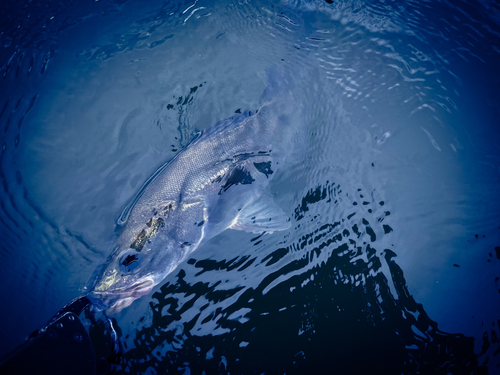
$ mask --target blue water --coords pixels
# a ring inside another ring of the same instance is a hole
[[[115,316],[123,349],[117,373],[249,374],[360,373],[400,374],[435,373],[499,373],[500,369],[500,73],[500,6],[497,1],[280,1],[194,1],[178,2],[105,0],[96,2],[3,2],[0,6],[0,240],[0,295],[2,303],[0,326],[0,357],[16,346],[71,299],[82,294],[92,272],[105,260],[119,215],[151,174],[188,144],[197,133],[238,112],[257,109],[266,86],[267,71],[274,68],[288,78],[290,104],[297,112],[286,132],[294,132],[293,152],[277,171],[270,188],[275,201],[292,219],[291,229],[261,236],[229,229],[198,250],[149,294]]]

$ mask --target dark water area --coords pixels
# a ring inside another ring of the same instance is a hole
[[[180,373],[189,368],[192,373],[306,373],[310,371],[325,373],[337,372],[342,373],[485,373],[485,368],[479,366],[473,351],[473,339],[463,335],[442,332],[410,294],[405,282],[403,272],[393,259],[397,255],[388,248],[381,253],[365,242],[359,247],[359,238],[364,235],[375,241],[375,234],[369,222],[363,219],[363,225],[331,235],[342,222],[327,223],[290,245],[276,250],[258,262],[266,267],[274,264],[290,252],[301,251],[305,255],[267,275],[255,289],[242,286],[230,289],[215,290],[222,282],[187,284],[184,270],[178,274],[174,284],[167,283],[153,295],[151,325],[138,330],[134,339],[134,346],[122,360],[132,372],[143,373],[152,368],[161,373],[166,373],[173,368]],[[190,259],[188,263],[199,269],[198,273],[243,270],[252,264],[257,258],[237,257],[230,260],[221,262]],[[311,190],[296,210],[296,218],[300,223],[311,204],[334,204],[331,200],[337,196],[334,185]],[[218,330],[228,331],[218,336],[197,336],[190,333],[196,326],[214,321]],[[327,260],[305,272],[300,272],[268,290],[270,286],[291,273],[302,270],[325,251],[329,252]],[[203,314],[208,307],[238,294],[243,291],[229,307]],[[204,300],[200,312],[181,325],[182,316],[200,300]],[[377,272],[384,266],[390,271],[390,280]],[[391,227],[381,224],[383,217],[373,223],[390,232]],[[359,258],[365,252],[368,262]],[[394,296],[388,283],[393,283]]]
[[[99,1],[1,2],[0,7],[0,287],[0,357],[12,350],[72,299],[87,292],[88,279],[107,257],[129,204],[156,169],[176,155],[202,131],[238,112],[254,111],[269,97],[294,114],[278,135],[289,155],[273,167],[269,193],[290,219],[289,230],[258,234],[228,229],[197,249],[151,292],[113,316],[123,352],[114,360],[117,374],[293,374],[316,373],[361,374],[500,374],[500,73],[500,4],[496,1],[371,2],[353,1]],[[94,320],[86,311],[87,325],[98,355],[109,353],[103,320]],[[269,72],[275,70],[287,95],[269,89]]]

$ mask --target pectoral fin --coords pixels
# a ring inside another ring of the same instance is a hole
[[[270,197],[265,196],[250,204],[242,209],[233,223],[229,228],[237,230],[242,230],[247,232],[258,233],[266,232],[271,233],[275,231],[280,231],[288,229],[290,226],[290,220],[282,210],[274,203]]]

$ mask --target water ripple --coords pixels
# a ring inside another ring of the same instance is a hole
[[[391,233],[390,212],[386,211],[372,218],[349,215],[334,223],[319,221],[317,210],[325,204],[336,206],[349,197],[337,184],[327,184],[309,190],[295,210],[296,232],[301,223],[308,224],[308,229],[299,229],[303,235],[295,241],[268,254],[239,256],[230,260],[210,261],[192,259],[187,262],[192,267],[178,272],[175,282],[165,284],[153,297],[151,318],[144,321],[135,335],[125,337],[127,352],[121,361],[121,372],[143,372],[150,367],[162,372],[172,365],[199,373],[217,368],[225,373],[284,373],[302,373],[307,368],[354,367],[363,373],[364,368],[360,357],[370,358],[370,369],[375,364],[384,373],[397,371],[409,373],[426,365],[431,357],[434,365],[467,371],[478,365],[472,353],[472,341],[461,335],[451,335],[441,332],[409,294],[401,270],[394,261],[394,252],[387,249],[381,252],[374,248],[380,237]],[[377,331],[376,337],[385,337],[384,348],[391,344],[391,361],[372,346],[363,350],[357,336],[370,337]],[[366,196],[361,188],[355,197],[366,207],[384,206],[384,202],[372,202],[374,197]],[[318,355],[314,340],[322,340],[325,335],[336,337],[329,348]],[[345,351],[345,356],[332,358],[327,353]],[[434,353],[435,346],[446,346],[438,357]],[[387,331],[388,324],[397,324],[397,332]],[[271,269],[262,274],[255,271],[262,267]],[[257,352],[263,361],[252,360]],[[241,280],[235,284],[228,279]],[[280,347],[279,352],[269,347]]]
[[[211,2],[202,0],[154,2],[110,1],[1,3],[0,64],[0,121],[2,152],[0,158],[0,238],[2,299],[9,302],[0,326],[3,353],[78,293],[95,267],[107,254],[116,216],[153,172],[192,140],[196,133],[233,114],[258,108],[270,66],[284,77],[291,90],[282,96],[284,109],[290,113],[284,132],[294,129],[289,147],[294,150],[277,173],[270,188],[294,224],[289,232],[258,235],[226,231],[197,252],[148,297],[139,300],[120,316],[125,348],[118,373],[187,373],[330,373],[332,368],[341,373],[431,373],[435,371],[469,373],[495,367],[499,344],[495,305],[499,282],[498,187],[500,164],[496,121],[498,113],[498,7],[495,2],[345,1],[316,0]],[[117,222],[126,221],[127,208]]]

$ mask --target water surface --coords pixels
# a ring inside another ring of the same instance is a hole
[[[190,142],[197,133],[238,112],[258,109],[270,68],[287,77],[290,105],[296,110],[293,120],[282,132],[295,132],[289,157],[277,171],[269,189],[278,205],[292,218],[290,230],[261,236],[228,230],[197,251],[150,294],[116,316],[124,349],[119,365],[119,373],[241,373],[272,374],[316,372],[321,373],[495,373],[499,367],[500,151],[499,114],[500,12],[497,2],[295,1],[269,2],[247,1],[143,2],[129,1],[10,3],[2,4],[0,38],[0,125],[2,149],[0,160],[0,230],[2,319],[0,323],[0,355],[10,350],[53,315],[64,303],[81,294],[92,272],[107,256],[118,216],[149,176]]]

